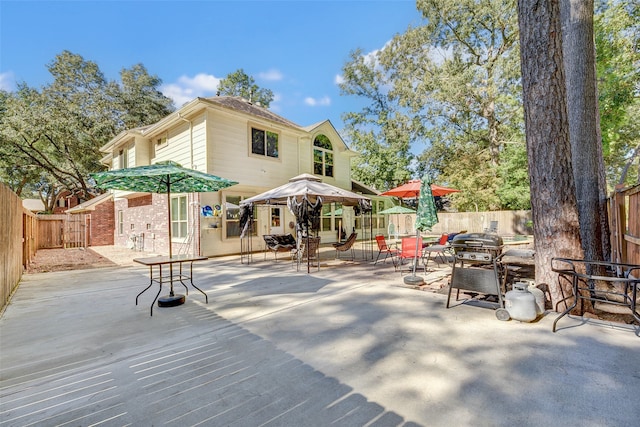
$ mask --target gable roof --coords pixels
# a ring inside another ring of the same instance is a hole
[[[241,97],[233,96],[215,96],[217,97],[199,98],[200,99],[237,111],[262,118],[279,124],[297,129],[302,129],[299,125],[274,113],[258,104],[253,103]]]
[[[361,182],[352,179],[351,181],[352,185],[352,191],[363,194],[368,195],[380,195],[380,192],[373,188],[368,186]]]
[[[107,192],[82,203],[72,208],[66,210],[66,213],[81,213],[95,210],[98,205],[104,202],[112,200],[113,196],[111,192]]]
[[[43,202],[39,199],[23,199],[22,202],[23,207],[33,212],[42,212],[46,210],[46,209]]]

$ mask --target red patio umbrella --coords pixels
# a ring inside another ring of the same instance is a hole
[[[382,193],[380,195],[404,198],[417,198],[420,194],[421,180],[411,180],[406,183]],[[441,196],[460,191],[452,188],[431,184],[432,196]]]

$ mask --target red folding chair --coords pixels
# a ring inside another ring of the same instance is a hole
[[[422,258],[422,237],[405,237],[401,239],[401,248],[400,252],[398,256],[399,262],[399,269],[402,276],[402,267],[406,259],[407,260],[411,260],[410,266],[413,268],[414,264],[417,269],[419,263]],[[423,270],[426,275],[426,268],[423,262]]]
[[[389,247],[383,235],[376,235],[375,237],[379,250],[379,252],[373,265],[377,264],[377,263],[383,252],[385,255],[383,262],[387,263],[386,262],[387,257],[391,257],[395,269],[397,269],[397,265],[396,258],[400,252],[397,248],[393,248]]]

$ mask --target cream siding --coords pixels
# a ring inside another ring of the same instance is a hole
[[[297,137],[288,130],[271,125],[247,120],[240,116],[235,116],[209,111],[207,116],[208,128],[207,170],[210,173],[238,181],[244,184],[267,189],[284,183],[290,178],[300,173],[298,163]],[[272,158],[265,156],[258,156],[250,154],[250,134],[252,126],[258,128],[278,133],[279,145],[279,158]]]
[[[150,144],[148,139],[141,136],[136,135],[134,141],[134,151],[133,158],[129,161],[130,167],[137,166],[142,166],[150,164],[151,154],[150,148]]]
[[[197,216],[189,220],[189,227],[199,239],[200,253],[206,257],[241,253],[239,237],[227,237],[224,206],[227,197],[249,197],[285,183],[292,177],[304,173],[313,174],[313,140],[316,135],[322,133],[332,141],[334,160],[334,177],[321,177],[325,182],[347,189],[351,189],[350,172],[350,152],[331,124],[327,121],[306,129],[298,129],[276,124],[262,118],[206,103],[193,102],[152,127],[149,134],[137,134],[118,147],[129,146],[129,166],[139,166],[172,159],[181,165],[240,182],[236,186],[213,193],[195,194],[192,212],[197,212]],[[251,154],[251,127],[278,133],[279,158]],[[264,243],[261,235],[270,232],[270,207],[257,207],[257,235],[252,239],[253,251],[263,250]],[[286,207],[281,207],[282,230],[286,233],[296,233],[288,224],[296,220]],[[216,217],[202,217],[200,209],[205,206],[222,206],[221,216]],[[355,221],[351,208],[346,208],[343,217],[343,224],[348,232]],[[104,147],[112,152],[114,168],[119,168],[119,149],[112,145]],[[336,231],[321,232],[322,242],[328,243],[336,240]],[[155,141],[164,137],[168,143],[159,148]],[[118,192],[118,196],[131,197],[130,193]],[[124,135],[120,135],[113,144],[124,139]]]
[[[193,152],[193,164],[196,169],[200,171],[206,172],[207,169],[206,164],[206,140],[207,136],[206,127],[205,114],[203,113],[194,118],[191,122],[192,124]]]
[[[178,163],[184,167],[190,167],[191,150],[190,131],[190,127],[188,123],[183,122],[168,130],[166,135],[167,139],[167,143],[164,147],[156,148],[154,162],[171,160]]]

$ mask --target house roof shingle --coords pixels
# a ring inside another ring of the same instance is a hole
[[[220,105],[224,107],[251,115],[259,117],[290,127],[301,129],[301,126],[276,114],[261,106],[248,101],[243,98],[234,96],[215,96],[217,97],[202,98],[206,101]]]

